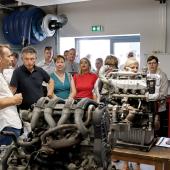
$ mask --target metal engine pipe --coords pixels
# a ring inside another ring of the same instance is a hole
[[[15,145],[11,145],[10,148],[7,149],[4,156],[2,158],[2,170],[7,170],[8,168],[8,160],[10,156],[14,150],[17,152],[18,152],[18,150],[16,146]]]
[[[52,116],[53,112],[54,107],[55,109],[56,104],[60,102],[65,103],[63,102],[65,101],[60,98],[56,97],[52,99],[51,99],[44,110],[44,118],[46,122],[47,122],[50,127],[50,128],[54,128],[57,124]]]
[[[4,156],[2,158],[2,162],[1,160],[2,164],[1,162],[2,166],[2,170],[4,170],[11,169],[10,164],[8,163],[10,163],[8,159],[12,158],[9,156],[15,152],[17,158],[22,159],[26,159],[27,161],[30,157],[29,155],[25,154],[24,154],[18,150],[18,147],[14,145],[10,145],[8,149],[7,147],[7,149]],[[18,169],[21,167],[17,166]],[[13,167],[12,170],[14,169]]]
[[[67,138],[65,138],[58,140],[48,140],[46,144],[45,143],[46,147],[48,147],[54,149],[54,150],[59,149],[70,147],[79,143],[80,143],[81,139],[78,132],[73,135]],[[43,152],[43,149],[40,151]]]
[[[19,146],[24,147],[32,146],[33,145],[39,141],[40,140],[37,136],[37,138],[33,138],[32,141],[29,142],[25,141],[22,140],[18,138],[18,142],[17,140]]]
[[[97,138],[101,139],[101,120],[102,116],[105,111],[106,108],[102,106],[101,108],[100,106],[96,108],[93,115],[93,122],[94,130],[95,138]]]
[[[46,97],[41,97],[37,102],[32,112],[31,127],[32,130],[34,130],[37,125],[42,112],[42,107],[43,109],[45,104],[49,99]]]
[[[72,105],[74,101],[73,99],[68,99],[68,101],[67,99],[63,108],[61,117],[58,122],[57,125],[59,125],[63,124],[67,121],[71,114],[70,108]]]
[[[84,125],[87,126],[90,122],[92,118],[92,114],[95,109],[95,106],[93,105],[89,105],[88,108],[87,114],[87,118],[84,122]]]
[[[41,108],[37,107],[34,107],[32,114],[31,125],[31,129],[34,130],[37,125],[37,124],[42,112],[41,113]]]
[[[79,137],[78,139],[79,133],[77,132],[71,136],[67,138],[57,140],[47,141],[46,142],[46,137],[50,136],[52,134],[57,132],[57,131],[68,130],[66,129],[70,130],[72,129],[77,131],[77,125],[73,124],[63,124],[65,125],[61,125],[50,129],[45,132],[44,133],[41,137],[41,139],[42,143],[50,147],[51,148],[56,149],[63,148],[71,146],[80,142],[80,141]]]
[[[80,132],[83,136],[86,136],[88,132],[88,130],[85,126],[85,125],[83,121],[84,111],[87,110],[87,109],[89,105],[93,105],[97,107],[98,106],[97,102],[94,101],[94,100],[87,98],[83,98],[85,99],[81,99],[78,103],[76,107],[75,111],[74,115],[75,113],[75,122],[78,127],[78,128]]]

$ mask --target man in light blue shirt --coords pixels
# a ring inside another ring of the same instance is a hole
[[[54,55],[53,49],[50,45],[49,47],[45,47],[44,52],[44,60],[41,61],[36,65],[44,69],[49,75],[53,72],[54,72],[55,68],[55,64],[53,60],[53,53]]]
[[[75,62],[76,54],[76,50],[73,48],[72,47],[69,51],[68,56],[66,63],[65,69],[67,70],[65,71],[71,74],[74,75],[74,74],[79,72],[79,64]]]
[[[54,52],[52,47],[50,46],[46,46],[44,49],[44,60],[41,61],[36,65],[44,69],[49,75],[55,71],[55,67],[56,67],[54,62],[53,59]],[[47,92],[47,87],[48,89],[47,84],[48,83],[43,82],[42,86],[43,86],[44,93],[46,96]]]

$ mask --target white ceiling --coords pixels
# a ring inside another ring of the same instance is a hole
[[[59,4],[72,3],[76,2],[91,1],[89,0],[17,0],[18,2],[22,2],[26,4],[34,5],[35,6],[40,6],[38,7],[43,6],[55,5]]]

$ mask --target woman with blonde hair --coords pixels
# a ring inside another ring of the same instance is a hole
[[[75,97],[75,99],[87,98],[94,99],[95,101],[96,97],[93,92],[94,85],[97,79],[98,78],[96,74],[91,72],[90,69],[91,71],[91,65],[90,61],[86,58],[82,58],[80,61],[79,66],[79,73],[74,75],[73,79],[74,79],[76,89],[77,93]]]
[[[139,62],[135,59],[137,58],[132,57],[130,58],[128,58],[125,63],[124,68],[125,71],[130,71],[134,73],[137,73],[138,72],[139,64]]]

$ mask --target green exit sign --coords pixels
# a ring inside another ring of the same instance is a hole
[[[92,26],[91,29],[92,32],[102,32],[104,30],[102,25],[94,25],[96,26]]]

